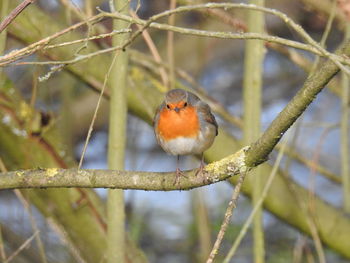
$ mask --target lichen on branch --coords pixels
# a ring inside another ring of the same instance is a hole
[[[246,171],[245,158],[247,146],[234,154],[222,159],[222,160],[209,164],[205,169],[203,175],[195,175],[196,170],[186,171],[186,176],[181,177],[180,182],[175,185],[174,182],[176,176],[174,172],[152,172],[130,171],[107,170],[87,169],[78,169],[74,168],[70,169],[51,168],[31,170],[24,170],[0,173],[0,190],[8,189],[31,188],[54,188],[71,187],[94,188],[110,188],[127,189],[150,190],[160,191],[187,190],[211,184],[228,179],[230,177]]]

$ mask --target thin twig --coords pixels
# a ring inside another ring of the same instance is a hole
[[[23,2],[19,4],[16,8],[12,10],[10,14],[0,23],[0,33],[18,16],[25,8],[36,1],[37,0],[24,0]]]
[[[4,263],[8,263],[14,259],[21,251],[25,249],[28,244],[32,241],[39,232],[40,231],[37,231],[33,233],[32,236],[25,241],[12,255],[10,255]]]
[[[14,50],[9,53],[5,55],[0,57],[0,66],[4,66],[8,64],[13,62],[30,55],[39,50],[50,43],[53,40],[63,35],[83,26],[88,22],[86,21],[83,21],[78,23],[64,29],[50,36],[40,40],[24,48],[18,50]],[[90,18],[88,21],[95,22],[105,17],[101,14],[99,14]]]
[[[2,227],[0,223],[0,258],[2,261],[3,263],[6,259],[6,253],[4,247],[4,242],[2,234]]]
[[[175,66],[174,47],[174,32],[168,30],[167,35],[167,56],[169,67],[169,81],[168,86],[167,84],[168,89],[174,89],[175,85]],[[168,17],[168,23],[171,27],[175,25],[175,17],[174,15]],[[176,0],[170,0],[170,4],[169,9],[171,10],[176,8]]]
[[[325,141],[326,137],[332,129],[333,129],[339,126],[337,124],[332,126],[327,127],[322,133],[314,151],[312,161],[314,165],[310,166],[309,189],[309,193],[307,202],[305,206],[305,210],[309,213],[308,223],[313,241],[314,241],[316,252],[320,263],[325,263],[326,261],[325,255],[320,237],[319,232],[316,225],[317,223],[317,219],[315,219],[315,182],[316,172],[313,166],[318,164],[322,145]]]
[[[98,112],[102,98],[104,94],[107,83],[109,77],[114,64],[116,60],[117,54],[115,54],[112,61],[107,73],[106,74],[104,80],[103,86],[99,96],[98,100],[94,113],[92,120],[90,124],[88,132],[84,145],[83,151],[80,159],[78,168],[80,169],[82,165],[87,147],[91,137],[94,125]]]
[[[76,17],[73,17],[78,19],[81,21],[86,21],[88,20],[90,16],[86,15],[74,2],[75,1],[67,0],[60,0],[61,4],[64,5],[65,10],[68,12],[72,12]],[[98,24],[95,25],[95,30],[100,34],[101,34],[105,33],[107,29],[105,26]],[[70,20],[72,20],[71,15],[68,16],[70,16]],[[92,14],[91,17],[93,17]]]
[[[3,261],[5,261],[6,257],[6,254],[4,246],[3,237],[2,238],[1,223],[0,225],[0,259]],[[7,171],[6,167],[5,166],[1,157],[0,158],[0,171],[3,172]]]
[[[330,53],[318,45],[299,25],[294,22],[285,14],[274,9],[264,8],[252,5],[223,3],[210,3],[199,5],[181,7],[163,12],[153,16],[147,20],[135,19],[129,16],[121,14],[117,12],[113,13],[101,12],[100,14],[90,18],[87,21],[81,22],[51,36],[18,51],[14,51],[0,58],[0,67],[13,62],[36,51],[53,39],[85,24],[88,22],[91,23],[103,18],[108,17],[119,19],[138,24],[143,25],[143,30],[149,27],[155,28],[163,30],[168,30],[184,34],[207,37],[211,37],[227,39],[259,39],[269,42],[273,42],[308,51],[321,56],[327,57],[339,66],[345,72],[349,72],[341,63],[350,65],[350,59]],[[173,26],[156,23],[154,22],[163,17],[182,12],[195,10],[205,8],[237,8],[250,9],[264,12],[278,16],[288,25],[298,32],[309,44],[302,43],[273,36],[263,34],[247,33],[213,32],[201,30],[189,29]],[[125,48],[132,43],[134,39],[143,32],[139,30],[128,40],[122,45],[118,47],[109,48],[95,52],[86,55],[82,55],[74,59],[63,61],[39,62],[30,62],[21,64],[35,64],[40,65],[53,64],[72,64],[84,60],[89,59],[95,56]]]
[[[288,143],[288,138],[286,138],[286,143],[283,144],[280,150],[273,167],[271,172],[267,180],[263,190],[260,198],[257,202],[250,214],[248,218],[241,229],[232,246],[224,260],[223,263],[227,263],[231,260],[235,253],[239,245],[246,233],[253,220],[256,213],[262,205],[266,197],[274,179],[278,171],[279,166],[285,151],[286,147]]]
[[[9,4],[11,0],[2,0],[0,6],[1,10],[0,11],[0,19],[1,19],[5,18],[9,11]],[[3,55],[4,51],[6,47],[7,37],[7,31],[5,27],[2,34],[0,32],[0,55]],[[1,68],[0,71],[1,72],[2,72]],[[2,81],[4,81],[3,79]]]
[[[36,220],[33,215],[31,209],[29,202],[25,199],[20,190],[16,189],[15,188],[14,192],[16,196],[20,201],[22,205],[25,209],[29,216],[30,222],[34,233],[39,233],[39,229],[37,225]],[[39,234],[37,234],[35,239],[39,250],[40,260],[41,258],[42,263],[47,263],[47,262],[44,245]]]
[[[337,4],[336,6],[337,1],[335,0],[333,0],[332,9],[329,17],[324,31],[320,42],[319,44],[324,48],[326,48],[326,41],[329,35],[332,25],[335,15],[337,8]],[[309,74],[312,74],[316,69],[318,65],[320,58],[321,57],[317,56],[312,66],[311,70]]]
[[[51,45],[50,45],[43,47],[43,50],[56,48],[58,47],[62,47],[79,43],[88,41],[93,40],[109,37],[116,35],[116,34],[131,33],[131,29],[123,29],[121,30],[113,30],[112,32],[98,35],[85,38],[67,42]]]
[[[142,35],[154,59],[157,63],[162,64],[162,59],[159,53],[155,44],[147,30],[142,31]],[[164,86],[166,87],[169,81],[169,78],[166,71],[165,72],[164,66],[160,66],[159,69],[159,73],[162,80]],[[130,14],[135,18],[139,18],[136,13],[132,10],[129,10]],[[138,25],[138,28],[142,27],[140,26],[142,25]]]
[[[314,242],[317,255],[320,263],[325,263],[326,260],[321,240],[319,235],[314,217],[314,212],[315,190],[315,183],[316,171],[314,167],[318,165],[319,156],[321,149],[322,144],[324,141],[326,136],[331,129],[339,125],[334,125],[327,128],[322,134],[318,144],[317,144],[311,166],[310,167],[310,173],[311,173],[309,181],[309,193],[308,204],[310,216],[307,221],[309,226],[312,238]],[[329,35],[336,11],[336,5],[337,1],[333,0],[332,9],[320,42],[320,47],[325,48],[328,35]],[[311,76],[316,69],[320,58],[321,57],[317,56],[310,73]],[[346,75],[345,72],[342,74]]]
[[[350,140],[349,133],[349,121],[350,117],[348,105],[348,102],[350,98],[350,78],[344,74],[342,74],[341,79],[341,88],[342,92],[341,101],[341,113],[340,136],[340,142],[341,168],[341,172],[343,195],[343,208],[346,213],[350,213],[350,163],[349,154],[350,156],[349,145]],[[350,38],[350,25],[347,23],[346,28],[345,41]]]
[[[233,212],[233,210],[236,206],[240,192],[242,186],[247,172],[244,172],[240,174],[240,175],[234,190],[232,196],[225,213],[224,220],[222,224],[216,240],[208,258],[206,262],[207,263],[212,263],[215,257],[218,253],[219,249],[225,233],[230,222]]]
[[[51,218],[48,218],[48,223],[51,228],[57,235],[70,252],[75,260],[79,263],[87,263],[84,259],[81,254],[81,252],[76,246],[76,245],[69,237],[63,226],[62,226],[55,222],[55,220]]]
[[[0,258],[4,263],[6,259],[6,254],[4,246],[4,242],[2,234],[1,223],[0,226]],[[2,172],[6,172],[7,170],[5,165],[1,157],[0,158],[0,171]]]
[[[312,49],[316,49],[318,53],[330,59],[339,66],[338,64],[338,60],[346,64],[350,62],[346,62],[340,57],[330,53],[324,49],[315,41],[311,37],[301,26],[296,23],[289,17],[284,13],[274,9],[259,6],[251,4],[247,4],[239,3],[241,4],[223,3],[209,3],[205,4],[201,4],[189,6],[182,6],[175,9],[166,11],[153,16],[149,19],[155,21],[163,17],[178,13],[191,11],[199,9],[212,8],[223,8],[227,10],[230,9],[237,8],[254,10],[274,15],[278,17],[297,32],[304,40],[312,46]],[[121,17],[119,13],[105,13],[111,17],[116,16],[121,19],[129,19],[123,15]],[[350,72],[346,68],[341,66],[340,68],[346,72]],[[171,28],[171,25],[166,27]]]
[[[24,197],[20,191],[21,190],[15,189],[14,192],[16,196],[20,201],[23,206],[27,212],[29,216],[32,228],[34,233],[39,233],[39,230],[37,226],[36,221],[32,214],[29,203],[28,202]],[[36,235],[36,241],[38,246],[40,257],[42,263],[47,263],[44,246],[40,237],[40,235]],[[7,172],[7,168],[0,157],[0,171],[5,172]],[[2,246],[0,246],[0,254],[5,257],[5,251],[4,251]],[[4,259],[3,257],[3,261],[5,261]],[[0,245],[2,245],[1,242]]]
[[[299,49],[303,50],[308,51],[317,55],[323,56],[327,56],[316,49],[310,45],[274,36],[264,34],[254,33],[242,33],[220,32],[209,31],[201,30],[189,29],[149,22],[151,27],[163,30],[169,30],[180,33],[189,35],[207,37],[217,38],[224,39],[258,39],[270,42],[273,42]],[[46,65],[69,64],[74,64],[84,60],[90,59],[96,56],[126,48],[139,34],[137,35],[122,45],[104,49],[84,55],[81,55],[73,59],[61,61],[28,62],[24,62],[15,64],[16,65]],[[331,54],[334,60],[336,59],[345,64],[350,66],[350,60],[342,57]],[[23,57],[17,57],[7,61],[3,63],[0,57],[0,66],[3,66]],[[150,26],[142,23],[144,29]],[[31,54],[36,51],[31,50],[30,53]],[[36,47],[36,50],[40,49]]]

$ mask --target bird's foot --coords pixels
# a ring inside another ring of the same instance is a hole
[[[203,161],[202,161],[200,165],[195,174],[195,176],[201,175],[204,183],[206,183],[208,181],[206,175],[207,172],[204,169],[205,165]]]
[[[180,181],[180,177],[186,177],[186,175],[178,168],[176,168],[176,174],[175,178],[174,185],[178,185]]]

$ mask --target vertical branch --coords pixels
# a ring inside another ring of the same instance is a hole
[[[211,233],[210,222],[207,204],[203,193],[205,190],[199,189],[192,192],[191,198],[192,200],[194,219],[194,223],[196,231],[196,240],[198,240],[198,244],[199,248],[196,252],[196,262],[205,262],[210,252],[212,246],[211,241]]]
[[[261,130],[261,123],[260,119],[261,113],[261,98],[263,65],[264,55],[264,42],[257,40],[246,40],[244,70],[243,93],[244,107],[244,124],[243,128],[244,136],[244,143],[248,145],[259,138]],[[264,235],[262,221],[262,209],[259,208],[254,217],[253,231],[254,241],[254,261],[257,263],[264,263]],[[264,33],[264,15],[260,12],[248,11],[248,28],[249,32]],[[249,180],[254,180],[252,198],[253,206],[256,207],[259,199],[261,198],[262,184],[260,173],[262,169],[258,168],[253,170],[249,177]],[[249,3],[264,6],[264,0],[250,0]]]
[[[350,162],[349,155],[349,110],[348,106],[349,96],[350,83],[349,78],[343,71],[342,73],[342,87],[341,106],[342,104],[341,111],[341,141],[340,145],[341,149],[341,171],[343,187],[343,204],[344,210],[348,213],[350,213],[350,173],[349,160]],[[349,39],[350,35],[350,25],[346,25],[346,30],[345,39]]]
[[[0,56],[3,55],[6,45],[7,36],[7,32],[6,27],[3,32],[0,35]],[[2,235],[1,224],[0,227],[0,258],[1,262],[5,262],[6,258],[6,256],[4,242]],[[0,17],[1,21],[3,20],[7,13],[9,8],[9,0],[3,0],[1,6]],[[2,85],[5,81],[5,79],[3,73],[2,68],[0,68],[0,83],[1,87]],[[1,158],[0,159],[0,171],[2,172],[6,171],[6,168]]]
[[[168,85],[169,89],[173,89],[175,86],[175,70],[174,51],[174,32],[168,30],[167,35],[167,51],[169,67],[169,81]],[[175,23],[175,17],[176,16],[172,15],[168,17],[168,24],[170,25],[174,25]],[[170,3],[170,7],[169,9],[171,10],[176,8],[176,0],[171,0]]]
[[[86,0],[85,3],[85,11],[86,17],[91,17],[93,14],[92,0]]]
[[[0,260],[3,260],[0,262],[5,262],[6,258],[6,255],[5,250],[3,237],[2,233],[2,229],[1,229],[2,227],[0,223]],[[0,156],[0,170],[1,172],[5,172],[7,170]]]
[[[116,169],[120,170],[124,169],[124,162],[126,138],[126,123],[127,115],[126,92],[126,80],[128,64],[128,53],[125,51],[119,53],[113,66],[110,78],[110,89],[111,93],[110,98],[109,136],[108,143],[108,165],[109,169]],[[125,216],[124,207],[124,198],[122,190],[108,190],[107,213],[107,221],[108,225],[107,238],[107,263],[124,262],[125,246],[125,239],[124,220]],[[128,14],[129,5],[127,0],[114,1],[115,7],[110,1],[111,10],[115,9],[125,14]],[[128,34],[113,36],[112,42],[114,46],[120,45],[128,38]],[[119,20],[114,20],[113,25],[114,29],[117,30],[129,27],[126,22]]]
[[[62,118],[59,124],[59,128],[62,135],[62,140],[64,141],[65,149],[70,156],[74,156],[73,131],[73,117],[71,111],[74,102],[73,95],[74,86],[76,83],[75,79],[71,75],[65,74],[61,74],[61,79],[62,83],[66,86],[60,90],[61,102],[62,100],[61,106],[61,110],[60,108]]]
[[[1,224],[0,227],[0,260],[2,260],[2,262],[5,262],[6,258],[6,254],[5,252],[3,239],[2,235]]]
[[[7,30],[5,27],[2,33],[0,33],[0,56],[2,56],[4,52],[6,47],[7,34]],[[5,17],[6,17],[9,7],[9,0],[3,0],[1,4],[0,18],[2,22]],[[4,79],[2,74],[3,70],[4,69],[0,68],[0,85],[2,86],[3,82],[4,84],[5,79]]]

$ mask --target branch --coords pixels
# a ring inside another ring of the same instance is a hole
[[[258,141],[255,142],[247,154],[246,164],[250,167],[254,167],[265,161],[268,156],[272,151],[283,135],[312,102],[316,96],[327,84],[340,69],[330,60],[328,60],[313,74],[309,76],[304,85],[287,105],[279,114],[270,125]],[[350,54],[350,40],[341,49],[336,52],[338,55],[349,56]]]
[[[211,251],[206,263],[212,263],[216,255],[217,255],[225,233],[230,223],[231,218],[233,214],[233,210],[237,205],[238,200],[240,193],[245,177],[248,173],[241,173],[233,192],[231,199],[226,209],[224,220],[222,224],[218,233],[217,238]]]
[[[46,169],[28,170],[16,171],[0,173],[0,190],[24,188],[53,188],[72,187],[95,188],[110,188],[127,189],[150,190],[160,191],[183,190],[187,190],[211,184],[228,179],[230,177],[246,171],[246,166],[244,162],[246,152],[249,147],[245,147],[234,154],[206,166],[205,171],[205,178],[195,175],[195,170],[185,172],[186,176],[182,177],[178,185],[174,185],[175,177],[175,173],[171,172],[160,173],[152,172],[128,171],[106,170],[86,170],[73,168],[69,169],[50,168]]]
[[[1,22],[0,27],[0,33],[18,16],[25,8],[36,1],[37,0],[25,0],[20,4]]]
[[[348,58],[335,55],[322,48],[303,30],[301,26],[297,24],[285,14],[276,10],[253,5],[222,3],[208,3],[199,5],[187,6],[183,6],[154,15],[147,20],[137,19],[117,12],[111,13],[101,11],[101,13],[86,20],[88,21],[80,22],[38,42],[19,50],[15,50],[0,58],[0,66],[5,66],[8,64],[34,53],[54,39],[87,23],[91,23],[107,17],[119,19],[144,26],[135,32],[130,38],[121,45],[101,50],[84,55],[81,55],[72,59],[61,61],[29,62],[24,62],[18,64],[20,65],[27,65],[31,64],[40,65],[63,65],[74,64],[102,54],[112,52],[117,50],[124,49],[132,43],[134,39],[140,35],[142,31],[150,27],[189,35],[227,39],[257,39],[280,44],[307,51],[323,57],[326,57],[332,60],[345,71],[350,74],[345,67],[341,64],[350,65],[350,62]],[[163,24],[157,23],[155,21],[167,16],[178,13],[209,8],[221,8],[230,9],[234,8],[249,9],[263,12],[274,15],[283,20],[286,24],[294,29],[307,43],[306,44],[270,35],[253,33],[242,33],[218,32],[190,29]]]
[[[288,179],[280,172],[276,175],[263,206],[280,219],[301,231],[310,235],[306,216],[301,212],[296,199],[296,195],[303,199],[308,199],[308,192],[302,187],[295,183],[292,179]],[[346,216],[339,210],[318,198],[314,202],[315,210],[315,217],[318,221],[317,227],[323,242],[343,256],[350,258],[349,241],[350,222]],[[161,84],[154,78],[139,68],[133,66],[130,72],[130,81],[132,81],[128,95],[129,110],[140,118],[150,123],[153,116],[154,110],[162,99],[162,95],[159,90]],[[50,27],[43,28],[42,32],[33,31],[27,22],[28,16],[26,12],[15,20],[17,27],[10,27],[11,31],[18,38],[27,43],[38,41],[44,35],[49,35],[59,31],[62,26],[51,18],[33,6],[34,18],[41,18],[32,20],[33,24],[39,27],[43,24],[50,24]],[[102,56],[86,62],[84,67],[76,65],[67,68],[74,76],[86,82],[90,87],[100,91],[110,57]],[[222,129],[214,144],[205,154],[206,160],[213,161],[227,156],[241,147],[241,143]],[[83,240],[90,240],[79,247],[89,257],[97,258],[92,252],[96,251],[96,242],[91,242],[90,236],[69,226],[78,222],[74,217],[76,210],[69,211],[69,218],[73,218],[75,222],[63,222],[74,234],[70,237],[76,240],[77,235],[87,237]],[[50,49],[47,55],[55,59],[63,59],[70,55],[63,50],[59,49]],[[242,188],[243,193],[250,196],[254,184],[254,180],[246,180]],[[88,233],[94,233],[95,239],[101,246],[105,245],[103,238],[98,235],[99,227],[94,228],[96,224],[92,223],[88,226],[95,229]],[[44,204],[40,203],[42,211],[51,215],[59,220],[61,216]],[[262,166],[262,175],[266,181],[268,176],[271,172],[271,167],[267,164]],[[24,137],[13,137],[10,145],[23,145]],[[74,31],[68,38],[72,40],[82,37]],[[56,197],[60,200],[67,198],[67,191]],[[230,178],[230,183],[236,183],[238,177],[234,176]],[[45,158],[46,163],[36,164],[37,168],[45,165],[56,166],[47,163]],[[91,42],[90,48],[96,50],[95,44]],[[90,214],[84,219],[92,221]],[[11,152],[17,147],[10,147]],[[21,155],[16,159],[20,162]],[[41,194],[46,199],[47,195]],[[69,207],[64,203],[64,208]],[[90,65],[100,65],[98,67]],[[295,189],[292,193],[291,188]]]
[[[219,103],[212,98],[208,94],[201,85],[196,82],[191,76],[184,71],[176,67],[176,73],[179,78],[183,80],[190,85],[192,89],[196,91],[196,93],[208,103],[215,113],[229,123],[240,128],[241,129],[243,125],[243,120],[238,117],[233,115]],[[329,180],[337,184],[341,184],[341,178],[334,173],[330,171],[325,167],[321,164],[317,164],[313,162],[313,161],[303,157],[300,153],[288,146],[286,146],[285,154],[292,158],[296,161],[310,168],[312,167],[314,170]],[[160,77],[159,68],[164,68],[168,70],[170,68],[166,62],[158,62],[146,55],[134,50],[131,51],[131,59],[133,63],[141,67],[146,69],[151,72],[155,75]],[[186,86],[183,86],[177,83],[178,88],[186,89]],[[276,145],[276,150],[280,149],[282,145]],[[78,104],[77,108],[81,107]]]

